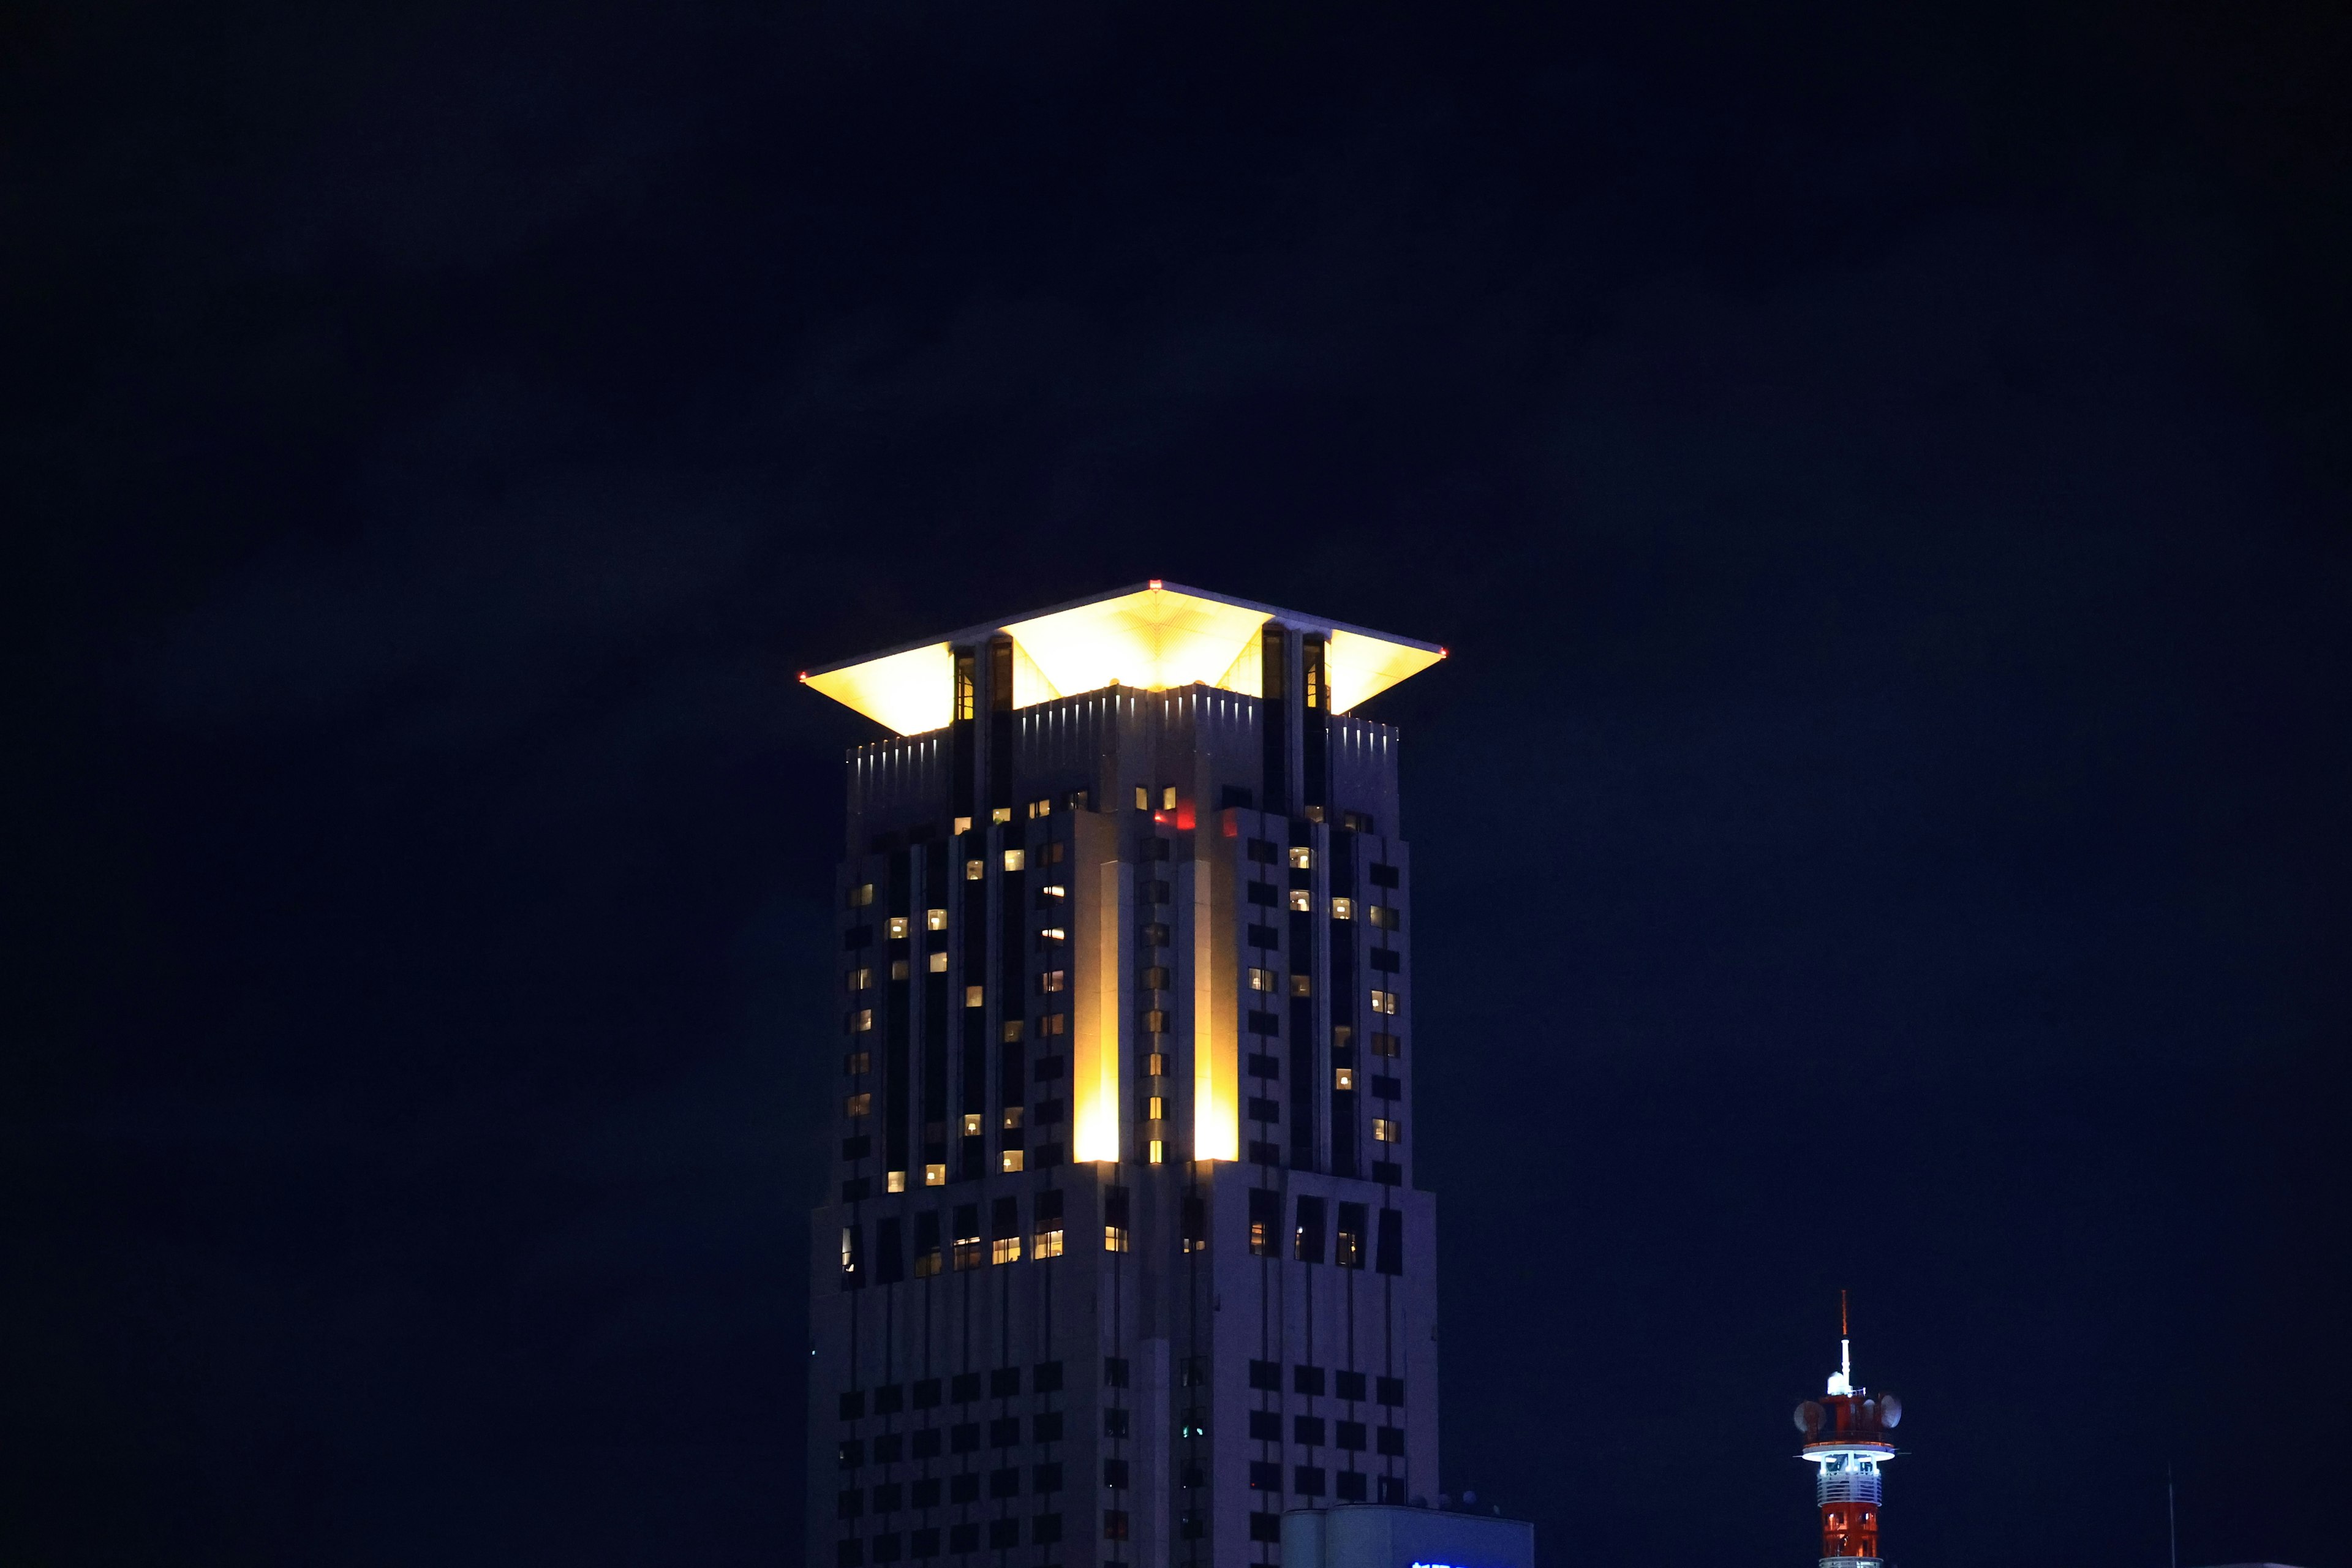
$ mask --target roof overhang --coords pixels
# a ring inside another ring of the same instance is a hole
[[[1113,685],[1160,690],[1199,683],[1252,696],[1262,695],[1258,634],[1269,622],[1325,637],[1332,711],[1344,712],[1446,657],[1441,647],[1156,580],[1011,620],[970,627],[941,637],[807,671],[800,677],[805,684],[902,734],[926,733],[950,723],[953,701],[953,648],[1008,634],[1014,646],[1014,707],[1023,708]]]

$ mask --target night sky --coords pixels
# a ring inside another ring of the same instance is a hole
[[[1535,1519],[1546,1564],[1809,1564],[1813,1509],[1789,1411],[1835,1367],[1837,1289],[1853,1290],[1859,1379],[1906,1402],[1885,1527],[1897,1564],[2163,1565],[2166,1466],[2178,1477],[2180,1561],[2348,1565],[2352,883],[2352,22],[2315,5],[1207,5],[19,4],[0,10],[0,513],[8,528],[7,961],[0,1076],[0,1563],[787,1565],[799,1559],[807,1230],[835,1068],[830,879],[842,835],[840,752],[876,729],[794,683],[801,668],[1156,576],[1448,644],[1454,657],[1366,710],[1402,727],[1417,889],[1418,1172],[1441,1201],[1444,1485]]]

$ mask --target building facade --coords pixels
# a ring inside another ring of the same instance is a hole
[[[1443,656],[1434,647],[1158,583],[804,675],[803,680],[899,731],[848,756],[847,844],[836,889],[841,1068],[829,1197],[814,1217],[808,1563],[828,1568],[939,1560],[1036,1568],[1124,1563],[1212,1568],[1279,1563],[1282,1512],[1344,1502],[1404,1503],[1436,1488],[1437,1431],[1433,1198],[1412,1186],[1411,862],[1399,831],[1396,732],[1346,710]]]

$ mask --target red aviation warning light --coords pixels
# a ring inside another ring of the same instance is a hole
[[[1841,1290],[1841,1368],[1828,1378],[1824,1398],[1801,1402],[1793,1412],[1794,1424],[1805,1438],[1800,1458],[1816,1463],[1822,1534],[1819,1568],[1881,1568],[1879,1525],[1883,1468],[1897,1454],[1888,1435],[1901,1420],[1902,1404],[1892,1393],[1874,1396],[1853,1382],[1845,1292]]]

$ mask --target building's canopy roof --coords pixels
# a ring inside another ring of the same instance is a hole
[[[1327,665],[1333,711],[1343,712],[1445,657],[1443,647],[1156,580],[1011,620],[966,628],[942,637],[803,672],[804,683],[904,735],[944,728],[952,717],[954,646],[978,643],[1002,631],[1014,643],[1014,705],[1021,708],[1112,685],[1160,689],[1199,683],[1248,695],[1262,695],[1258,633],[1268,621],[1328,636]]]

